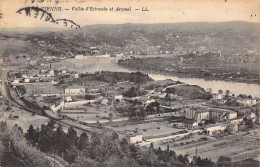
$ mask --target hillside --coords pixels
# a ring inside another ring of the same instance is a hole
[[[177,86],[171,87],[166,89],[166,92],[169,93],[176,94],[176,95],[184,97],[190,99],[210,99],[211,97],[212,96],[208,93],[202,88],[196,85],[179,85]]]

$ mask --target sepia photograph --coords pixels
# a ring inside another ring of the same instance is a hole
[[[0,167],[260,167],[260,0],[11,0],[0,0],[0,141]]]

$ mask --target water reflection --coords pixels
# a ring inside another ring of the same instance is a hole
[[[259,85],[255,84],[250,84],[234,82],[218,81],[208,81],[203,79],[191,78],[182,78],[168,75],[164,75],[148,73],[149,76],[155,80],[163,80],[167,79],[178,80],[185,83],[193,85],[197,85],[207,90],[207,88],[211,88],[213,92],[217,92],[220,89],[224,91],[225,93],[225,90],[230,90],[230,92],[236,94],[234,95],[243,94],[251,95],[254,97],[260,97],[260,89]],[[54,64],[54,67],[58,69],[65,69],[63,68],[69,69],[73,71],[77,71],[81,73],[87,73],[85,72],[93,73],[97,71],[107,71],[128,72],[132,72],[132,70],[129,70],[117,65],[117,59],[115,58],[89,58],[80,60],[75,59],[65,60],[61,62]]]

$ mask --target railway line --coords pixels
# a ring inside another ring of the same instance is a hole
[[[99,128],[94,126],[93,125],[89,126],[86,124],[83,125],[71,120],[64,120],[56,116],[50,114],[51,111],[47,111],[43,109],[38,106],[41,111],[40,113],[35,111],[35,109],[32,109],[30,105],[32,103],[28,101],[25,99],[22,100],[23,97],[17,92],[17,89],[10,89],[10,86],[7,79],[8,72],[7,72],[5,78],[3,87],[5,92],[6,97],[11,104],[20,108],[21,108],[26,111],[31,113],[40,115],[48,118],[54,121],[59,124],[67,126],[70,126],[76,129],[87,132],[88,133],[92,133],[101,131],[102,129]],[[26,102],[26,100],[27,101],[27,105]]]

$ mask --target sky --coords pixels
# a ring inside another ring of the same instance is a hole
[[[165,1],[160,0],[11,0],[0,0],[0,11],[2,14],[2,18],[0,18],[0,27],[5,29],[14,28],[35,28],[39,27],[46,28],[61,28],[64,26],[62,25],[43,21],[38,18],[34,18],[34,16],[29,17],[23,12],[20,14],[16,13],[17,10],[26,7],[36,6],[37,7],[61,7],[62,11],[47,11],[52,14],[54,19],[59,19],[59,18],[71,20],[80,26],[96,24],[113,24],[136,23],[164,23],[187,22],[222,22],[237,21],[260,22],[260,0],[163,0]],[[109,9],[113,7],[113,11],[86,11],[86,7],[94,7],[101,8],[105,7]],[[125,8],[131,8],[131,11],[115,11],[116,7]],[[84,8],[84,11],[78,11],[72,10],[72,7],[79,7]],[[142,11],[142,8],[146,8],[150,11]]]

